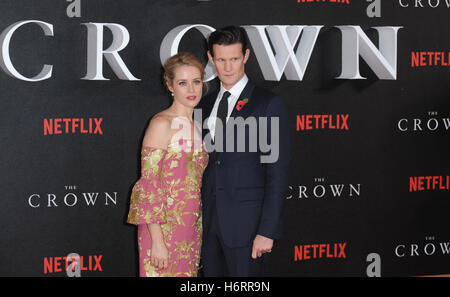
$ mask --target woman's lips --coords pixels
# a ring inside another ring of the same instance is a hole
[[[190,100],[194,100],[198,97],[196,96],[188,96],[187,99]]]

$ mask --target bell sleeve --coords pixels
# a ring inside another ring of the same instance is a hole
[[[127,223],[136,225],[145,224],[162,224],[166,223],[166,192],[164,188],[164,184],[162,180],[162,176],[164,160],[167,150],[163,149],[146,146],[142,146],[141,155],[141,178],[134,184],[131,195],[129,211],[127,221]]]

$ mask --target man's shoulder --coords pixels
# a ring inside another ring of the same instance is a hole
[[[269,89],[256,85],[254,85],[254,88],[251,96],[258,100],[258,103],[261,104],[268,105],[274,102],[274,101],[278,101],[282,99],[275,93]]]
[[[272,91],[266,88],[256,85],[254,86],[253,95],[257,95],[259,97],[263,97],[269,99],[274,99],[272,98],[279,96]]]
[[[278,116],[282,114],[286,114],[287,111],[286,106],[283,100],[279,95],[268,89],[260,86],[255,86],[252,95],[252,99],[256,101],[260,109],[263,110],[266,115]]]

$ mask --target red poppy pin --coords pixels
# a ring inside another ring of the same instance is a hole
[[[248,98],[245,98],[245,99],[238,101],[237,106],[236,104],[236,108],[239,112],[241,110],[248,101]]]

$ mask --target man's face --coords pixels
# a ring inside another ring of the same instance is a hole
[[[245,71],[245,65],[248,59],[250,51],[249,49],[245,50],[245,56],[242,51],[242,44],[240,43],[229,45],[222,45],[214,44],[213,47],[214,58],[208,50],[208,57],[210,61],[216,68],[218,76],[222,83],[224,87],[228,90],[232,88],[244,75]]]

